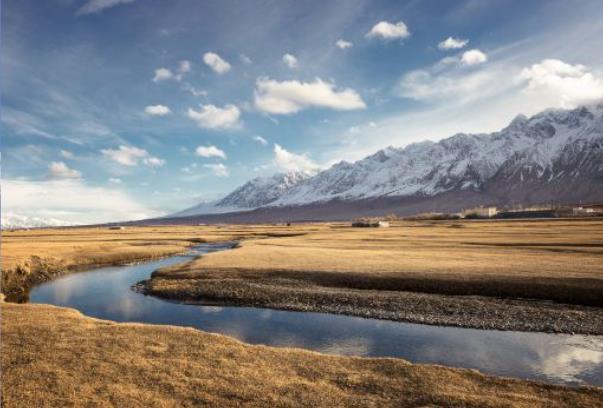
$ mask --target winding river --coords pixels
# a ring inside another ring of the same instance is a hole
[[[200,306],[171,302],[140,294],[130,289],[133,284],[148,277],[156,269],[185,261],[208,252],[229,249],[229,244],[207,244],[196,247],[188,254],[140,264],[96,269],[88,272],[71,274],[33,288],[30,294],[30,302],[51,304],[74,308],[89,316],[121,322],[134,322],[191,326],[205,331],[226,334],[248,343],[302,348],[333,354],[380,357],[398,357],[417,363],[432,363],[455,367],[475,368],[482,372],[502,376],[531,379],[571,385],[588,384],[603,386],[603,336],[569,335],[470,329],[413,324],[321,313],[295,312],[246,307]]]

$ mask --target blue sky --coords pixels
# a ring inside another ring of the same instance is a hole
[[[353,161],[389,145],[400,146],[427,139],[436,140],[460,132],[490,132],[501,128],[519,113],[532,114],[549,107],[569,107],[603,98],[603,56],[599,39],[603,38],[603,8],[600,1],[517,1],[489,0],[443,1],[207,1],[181,0],[5,0],[2,4],[2,140],[3,216],[36,217],[78,223],[151,216],[172,212],[201,201],[216,199],[252,177],[290,170],[307,171],[327,167],[339,160]]]

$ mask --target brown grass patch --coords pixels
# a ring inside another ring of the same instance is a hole
[[[323,228],[298,237],[244,241],[240,247],[231,251],[210,254],[191,263],[162,270],[154,274],[154,278],[200,280],[218,276],[224,279],[248,277],[250,281],[280,279],[328,287],[374,290],[415,291],[426,293],[549,300],[578,305],[603,306],[603,221],[554,221],[503,221],[437,222],[424,223],[400,222],[389,228]],[[463,228],[450,228],[451,225],[463,225]],[[430,228],[416,228],[425,225]]]
[[[292,232],[284,227],[269,226],[163,226],[161,227],[129,227],[124,230],[111,230],[105,227],[85,228],[63,228],[9,231],[2,231],[2,293],[6,294],[9,300],[25,300],[29,288],[34,284],[51,279],[58,275],[83,267],[95,265],[111,265],[157,258],[179,253],[195,243],[235,240],[249,237],[262,238],[269,236],[285,236]]]

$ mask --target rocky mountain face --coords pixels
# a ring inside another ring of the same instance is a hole
[[[477,196],[480,201],[499,205],[540,203],[549,201],[568,202],[603,200],[603,103],[570,110],[547,110],[529,118],[519,114],[505,129],[489,134],[458,134],[438,142],[423,142],[400,148],[388,147],[354,163],[341,162],[312,176],[291,174],[251,180],[214,205],[236,211],[267,207],[290,207],[345,202],[409,198],[425,200],[454,192],[456,206],[474,205]],[[189,209],[188,215],[205,213]],[[462,196],[470,197],[473,202],[463,202]]]

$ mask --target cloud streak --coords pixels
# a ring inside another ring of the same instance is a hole
[[[107,9],[112,8],[116,6],[126,4],[132,3],[136,0],[89,0],[76,11],[76,15],[80,16],[99,13]]]
[[[151,156],[145,149],[129,146],[122,145],[115,149],[102,149],[101,152],[104,156],[112,160],[121,165],[131,167],[139,165],[141,163],[149,167],[160,167],[164,165],[165,161],[157,157]]]

